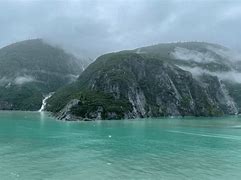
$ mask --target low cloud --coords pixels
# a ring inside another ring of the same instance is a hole
[[[231,62],[236,62],[241,61],[241,53],[228,49],[221,48],[217,48],[209,46],[207,48],[215,53],[220,56],[230,61]]]
[[[180,68],[186,71],[187,71],[191,72],[194,77],[196,77],[200,76],[204,74],[208,74],[213,76],[217,76],[220,80],[226,81],[230,81],[236,83],[240,83],[241,85],[241,73],[239,72],[234,71],[222,72],[211,72],[207,70],[197,67],[191,68],[192,67],[182,66],[177,66]]]
[[[215,61],[215,60],[210,52],[206,52],[204,53],[197,51],[184,48],[180,47],[176,47],[172,53],[171,55],[176,59],[188,61],[194,61],[200,63],[204,63],[211,62]]]
[[[1,77],[0,80],[0,87],[3,86],[4,86],[10,82],[10,80],[9,79],[5,77]]]
[[[18,76],[20,77],[16,77],[14,81],[14,84],[19,85],[23,85],[23,84],[35,81],[35,79],[33,77],[29,76]]]
[[[241,10],[241,1],[212,0],[198,0],[194,2],[189,0],[96,0],[22,0],[3,0],[1,3],[1,13],[0,20],[1,26],[0,31],[1,37],[0,48],[17,41],[33,38],[43,38],[53,43],[61,46],[71,52],[81,56],[94,58],[104,53],[126,49],[131,49],[163,42],[188,41],[205,41],[218,43],[236,49],[241,49],[241,41],[237,39],[241,30]]]

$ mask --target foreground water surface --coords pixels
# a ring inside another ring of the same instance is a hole
[[[16,179],[31,180],[45,179],[52,180],[103,179],[103,180],[112,179],[190,179],[219,179],[241,179],[241,117],[235,116],[216,118],[168,118],[137,120],[107,121],[85,122],[64,122],[55,120],[49,117],[47,113],[29,112],[0,112],[0,180],[6,180]]]

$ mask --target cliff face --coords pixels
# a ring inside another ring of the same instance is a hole
[[[122,52],[104,55],[99,58],[84,71],[79,78],[76,83],[57,92],[48,102],[47,109],[57,114],[61,119],[66,118],[72,120],[77,119],[119,119],[126,118],[149,117],[167,116],[178,115],[213,116],[227,114],[233,114],[237,113],[237,107],[233,100],[230,96],[225,86],[217,77],[203,74],[202,76],[195,77],[189,72],[183,70],[172,63],[168,63],[165,59],[155,58],[145,56],[131,52]],[[75,103],[71,103],[71,99],[76,99]]]

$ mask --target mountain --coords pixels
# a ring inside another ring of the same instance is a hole
[[[52,46],[40,39],[35,39],[31,40],[28,40],[15,43],[0,49],[0,110],[36,110],[40,109],[44,96],[55,91],[62,86],[74,81],[82,71],[82,66],[81,61],[59,48]]]
[[[188,71],[192,73],[193,77],[198,78],[204,74],[217,77],[225,89],[227,96],[231,97],[229,102],[236,105],[239,112],[241,108],[241,97],[240,93],[241,85],[241,54],[220,45],[203,42],[184,42],[182,43],[172,43],[160,44],[136,49],[132,51],[147,57],[152,57],[164,60],[175,65],[184,70]]]
[[[233,52],[227,48],[220,45],[202,42],[184,42],[182,43],[172,43],[160,44],[136,49],[131,52],[135,52],[144,56],[156,58],[161,59],[166,59],[170,62],[176,65],[180,66],[184,66],[192,68],[196,67],[198,68],[202,68],[202,70],[206,70],[212,72],[219,71],[228,71],[232,70],[241,71],[241,55],[237,53]]]
[[[215,44],[196,42],[187,42],[185,43],[178,43],[162,44],[114,53],[107,54],[100,57],[85,70],[80,76],[77,81],[59,90],[48,101],[46,109],[52,112],[61,119],[73,120],[78,119],[82,120],[89,119],[120,119],[127,118],[148,117],[171,116],[175,115],[182,116],[190,115],[199,116],[215,116],[227,114],[234,114],[238,113],[240,106],[240,95],[236,90],[241,86],[238,81],[231,81],[227,78],[220,76],[226,73],[239,73],[240,60],[231,58],[238,58],[226,48]],[[235,102],[236,98],[239,102]]]

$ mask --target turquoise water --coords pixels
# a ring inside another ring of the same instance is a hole
[[[64,122],[51,119],[48,115],[43,113],[17,112],[0,112],[0,180],[7,180],[15,179],[28,180],[41,180],[39,179],[58,180],[101,179],[105,180],[112,179],[179,179],[199,179],[203,180],[212,179],[222,180],[241,179],[241,117],[207,118],[170,118],[139,120],[85,122]]]

